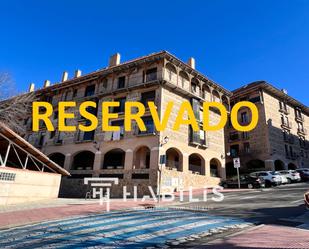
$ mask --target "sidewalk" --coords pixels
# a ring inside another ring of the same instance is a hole
[[[106,204],[100,205],[98,200],[71,199],[59,198],[58,199],[34,202],[15,205],[4,206],[0,206],[0,229],[39,222],[55,219],[60,219],[65,217],[78,216],[98,213],[106,211]],[[145,205],[157,205],[157,203],[152,200],[148,200],[143,202],[141,200],[135,201],[133,199],[129,199],[125,202],[121,199],[111,199],[110,210],[118,210],[144,206]],[[225,189],[219,192],[225,193],[230,192],[249,191],[246,189]],[[195,195],[199,195],[203,193],[204,189],[195,189],[191,192]],[[160,205],[166,205],[175,203],[167,200],[167,202],[161,202]],[[189,196],[189,191],[184,191],[183,196]],[[207,189],[207,193],[211,193],[212,189]],[[179,196],[179,192],[174,194],[177,198]]]
[[[252,249],[267,248],[294,249],[294,248],[303,249],[309,249],[309,230],[305,230],[297,228],[287,227],[283,226],[267,225],[262,225],[255,228],[247,230],[231,236],[224,239],[219,239],[201,246],[195,248],[205,248],[228,249],[243,249],[248,248]]]
[[[75,216],[79,216],[91,214],[95,214],[100,213],[106,211],[106,203],[100,205],[98,200],[92,200],[88,201],[82,200],[72,200],[58,199],[54,200],[54,204],[49,202],[45,202],[33,203],[24,204],[24,208],[18,205],[10,207],[6,207],[6,211],[2,210],[0,213],[0,229],[3,229],[23,225],[39,222],[64,218]],[[110,210],[118,210],[132,208],[136,207],[151,206],[158,204],[151,200],[142,202],[141,200],[133,201],[134,200],[129,200],[125,202],[121,200],[111,200],[110,206]],[[166,203],[171,205],[171,202]]]

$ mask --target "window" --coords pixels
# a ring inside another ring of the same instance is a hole
[[[73,98],[77,97],[77,93],[78,93],[77,89],[74,89],[73,94]]]
[[[242,132],[242,137],[244,140],[249,139],[249,132]]]
[[[239,145],[233,145],[231,146],[230,147],[230,153],[232,157],[238,157],[239,153]]]
[[[241,115],[241,123],[243,124],[247,124],[248,122],[248,116],[247,112],[242,112]]]
[[[147,117],[143,117],[142,119],[146,127],[146,131],[143,131],[139,130],[138,134],[153,134],[155,131],[153,120],[151,116]]]
[[[50,134],[50,139],[53,139],[55,136],[56,131],[55,133],[55,131],[51,131]]]
[[[95,93],[95,85],[90,85],[86,87],[85,92],[85,97],[94,95]]]
[[[90,141],[94,140],[95,131],[93,130],[94,131],[84,132],[83,139],[85,141]]]
[[[304,151],[302,150],[300,150],[300,156],[303,157],[304,157]]]
[[[235,141],[239,139],[239,135],[238,132],[230,132],[229,136],[229,140],[231,141]]]
[[[120,132],[119,130],[120,136],[120,138],[123,138],[124,136],[124,120],[114,120],[116,121],[111,121],[111,126],[119,126],[120,128]],[[117,130],[116,132],[118,132]]]
[[[260,96],[256,96],[258,97],[253,97],[249,99],[250,102],[255,103],[260,102]]]
[[[64,101],[67,101],[68,100],[69,92],[70,91],[66,91],[63,96]]]
[[[125,109],[125,107],[126,97],[122,97],[124,98],[120,98],[114,99],[114,102],[119,102],[119,106],[115,107],[114,106],[112,112],[115,113],[123,113]]]
[[[157,80],[157,68],[151,68],[153,69],[149,69],[146,71],[145,80],[146,82],[151,81]]]
[[[286,145],[285,143],[285,153],[288,158],[289,155],[288,145]]]
[[[58,111],[54,111],[53,119],[56,120],[58,119]]]
[[[141,104],[142,102],[147,109],[148,106],[148,102],[153,102],[155,101],[155,97],[156,93],[155,91],[151,91],[149,92],[145,92],[141,94]]]
[[[244,152],[246,153],[250,153],[250,144],[248,143],[244,143]]]
[[[289,146],[290,154],[292,157],[293,155],[293,150],[292,146]]]
[[[120,89],[125,87],[125,76],[120,77],[118,78],[118,82],[117,89]]]
[[[45,131],[44,133],[40,133],[38,141],[38,145],[37,143],[38,147],[42,147],[44,143],[45,137]]]
[[[301,136],[299,138],[299,143],[301,148],[306,148],[306,142],[305,137]]]
[[[197,85],[193,83],[191,86],[191,91],[195,93],[197,92]]]
[[[104,90],[107,89],[108,84],[108,80],[107,79],[103,79],[102,82],[102,87]]]

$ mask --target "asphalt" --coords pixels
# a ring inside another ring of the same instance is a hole
[[[188,207],[195,209],[201,209],[206,208],[210,214],[241,218],[249,222],[253,222],[256,224],[265,224],[293,226],[294,227],[301,224],[301,222],[295,218],[305,214],[306,210],[303,197],[305,192],[309,190],[309,183],[295,183],[297,184],[283,185],[277,187],[251,190],[239,192],[224,193],[224,200],[221,202],[216,202],[212,200],[213,194],[208,194],[207,201],[201,201],[193,203],[185,203],[179,206]],[[192,197],[202,199],[202,195],[200,194]]]
[[[14,207],[15,212],[0,212],[0,217],[7,218],[18,220],[28,214],[32,222],[34,213],[40,218],[33,224],[26,226],[14,227],[0,231],[0,248],[82,248],[86,247],[93,248],[108,246],[106,248],[226,248],[247,248],[248,243],[252,243],[251,236],[256,244],[254,248],[263,248],[259,245],[269,246],[266,248],[309,248],[309,239],[305,241],[301,247],[295,239],[309,238],[309,215],[304,206],[303,195],[309,188],[309,183],[301,183],[297,184],[285,185],[273,188],[223,192],[224,200],[217,202],[211,199],[218,195],[207,193],[207,201],[202,200],[206,197],[202,191],[194,191],[193,198],[201,201],[188,202],[189,197],[185,195],[184,202],[179,202],[179,196],[174,203],[165,207],[160,205],[149,209],[144,209],[140,207],[136,209],[129,208],[122,210],[120,206],[111,212],[105,212],[100,205],[79,203],[73,200],[57,200],[54,207],[47,207],[52,203],[41,203],[33,209],[25,210]],[[50,221],[44,221],[41,216],[47,217],[48,211],[52,214],[56,210],[59,217]],[[240,232],[244,234],[229,239],[229,236],[233,236]],[[276,237],[276,242],[271,238]],[[60,206],[65,203],[69,205]],[[292,245],[286,246],[288,242]]]

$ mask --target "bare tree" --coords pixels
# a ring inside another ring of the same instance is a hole
[[[24,134],[26,130],[26,126],[24,124],[24,120],[29,117],[31,117],[32,102],[35,101],[36,98],[34,93],[30,93],[18,94],[15,87],[14,83],[11,79],[10,75],[7,73],[0,73],[0,121],[6,124],[12,129],[20,134]]]

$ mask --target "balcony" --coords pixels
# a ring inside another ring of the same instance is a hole
[[[290,121],[286,121],[282,122],[281,126],[282,128],[291,129],[292,127],[292,122]]]
[[[296,114],[295,119],[296,121],[300,122],[304,122],[304,115],[300,114]]]
[[[297,130],[299,134],[303,135],[307,135],[308,134],[307,129],[303,128],[298,128],[298,130]]]
[[[157,80],[157,72],[149,72],[151,73],[147,73],[145,78],[145,82],[148,82]]]
[[[287,115],[290,114],[290,111],[287,107],[281,106],[280,105],[279,112],[281,112]]]
[[[58,135],[58,137],[55,137],[53,140],[53,144],[56,145],[62,145],[63,143],[62,137],[61,139]]]
[[[297,160],[299,156],[294,152],[290,153],[286,153],[286,158],[289,159],[293,160]]]
[[[233,133],[229,135],[229,141],[230,143],[235,142],[241,141],[240,140],[240,135],[237,133]]]

